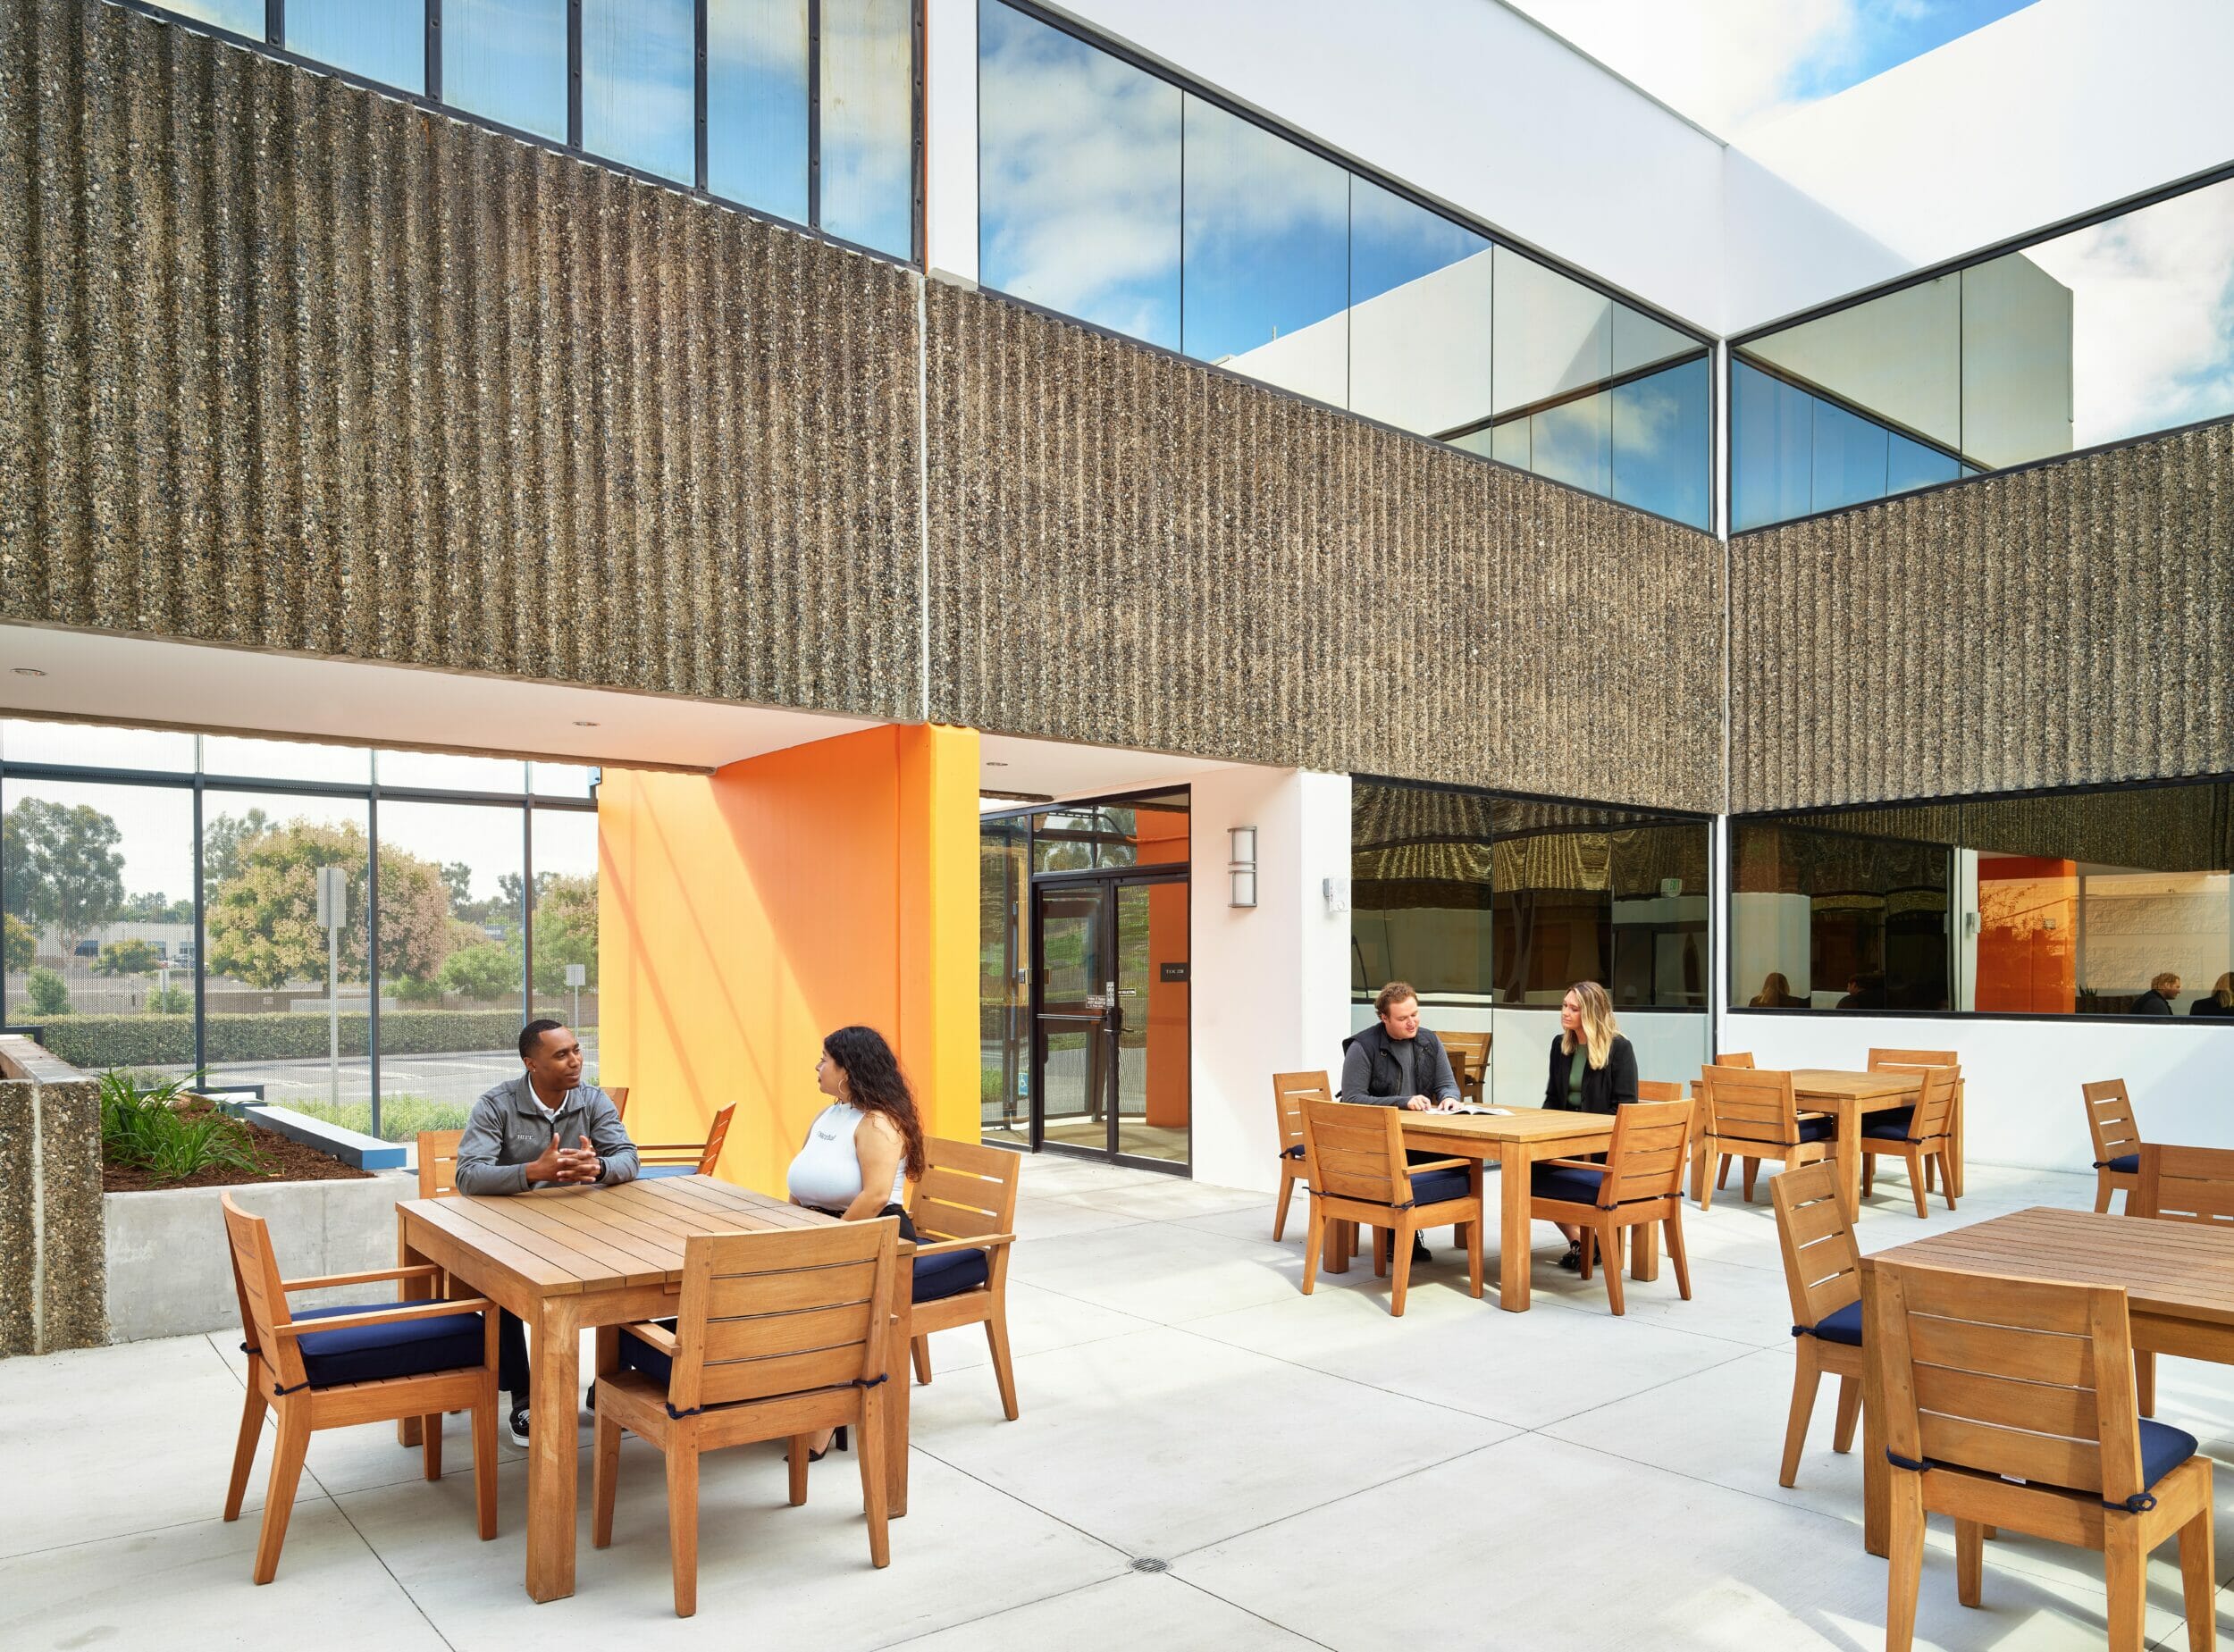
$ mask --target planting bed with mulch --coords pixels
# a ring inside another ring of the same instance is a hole
[[[370,1178],[374,1173],[349,1165],[321,1151],[273,1132],[244,1125],[252,1134],[257,1153],[270,1173],[259,1175],[224,1166],[208,1166],[178,1180],[157,1180],[146,1169],[103,1161],[104,1192],[152,1191],[290,1181]],[[181,1109],[189,1119],[201,1110]]]

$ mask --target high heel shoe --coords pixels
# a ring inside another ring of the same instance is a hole
[[[819,1451],[810,1451],[810,1463],[821,1461],[832,1449],[850,1450],[847,1425],[839,1425],[836,1430],[830,1444]]]

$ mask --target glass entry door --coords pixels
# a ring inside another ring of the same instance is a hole
[[[1037,883],[1033,901],[1035,1126],[1041,1145],[1168,1167],[1188,1163],[1190,1114],[1188,882],[1168,874],[1155,876],[1088,876]]]

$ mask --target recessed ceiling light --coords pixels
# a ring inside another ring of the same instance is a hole
[[[20,667],[13,668],[14,675],[29,677],[42,677],[47,675],[46,671],[40,668],[27,667]]]
[[[596,727],[600,725],[595,720],[586,719],[575,719],[574,726],[588,728]]]

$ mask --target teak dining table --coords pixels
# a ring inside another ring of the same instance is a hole
[[[1797,1069],[1791,1071],[1795,1100],[1799,1111],[1829,1113],[1836,1118],[1835,1173],[1847,1220],[1852,1223],[1859,1214],[1861,1157],[1860,1133],[1865,1114],[1917,1104],[1921,1097],[1921,1076],[1913,1069],[1852,1070]],[[1691,1195],[1697,1201],[1717,1168],[1708,1149],[1703,1114],[1694,1139]],[[1955,1196],[1961,1196],[1961,1140],[1959,1116],[1951,1127],[1949,1157],[1951,1187]],[[1704,1107],[1703,1085],[1693,1080],[1692,1094]]]
[[[838,1219],[696,1174],[585,1188],[549,1188],[510,1196],[452,1196],[398,1202],[400,1262],[431,1262],[519,1317],[529,1329],[533,1363],[525,1568],[526,1593],[540,1603],[574,1593],[579,1471],[579,1330],[596,1329],[596,1368],[600,1376],[617,1368],[620,1325],[677,1313],[685,1241],[693,1235],[816,1227]],[[909,1304],[905,1292],[896,1292],[888,1354],[892,1398],[886,1405],[890,1515],[905,1514],[909,1419]],[[431,1295],[431,1281],[409,1281],[416,1295]],[[903,1270],[913,1246],[902,1243]]]
[[[1406,1147],[1447,1156],[1501,1162],[1500,1200],[1501,1229],[1498,1285],[1499,1304],[1508,1312],[1525,1312],[1530,1304],[1531,1166],[1544,1160],[1604,1152],[1613,1130],[1613,1115],[1516,1107],[1496,1115],[1403,1112],[1401,1120]],[[1658,1232],[1648,1223],[1632,1230],[1633,1278],[1644,1281],[1658,1277]],[[1321,1266],[1331,1272],[1346,1272],[1356,1224],[1330,1221]]]
[[[1882,1251],[1861,1260],[1865,1332],[1872,1319],[1876,1265],[1885,1260],[1983,1275],[2048,1279],[2126,1288],[2133,1346],[2137,1350],[2234,1364],[2234,1234],[2207,1225],[2036,1206]],[[1882,1402],[1874,1361],[1863,1360],[1865,1548],[1881,1557],[1888,1548],[1890,1489],[1881,1433]]]

